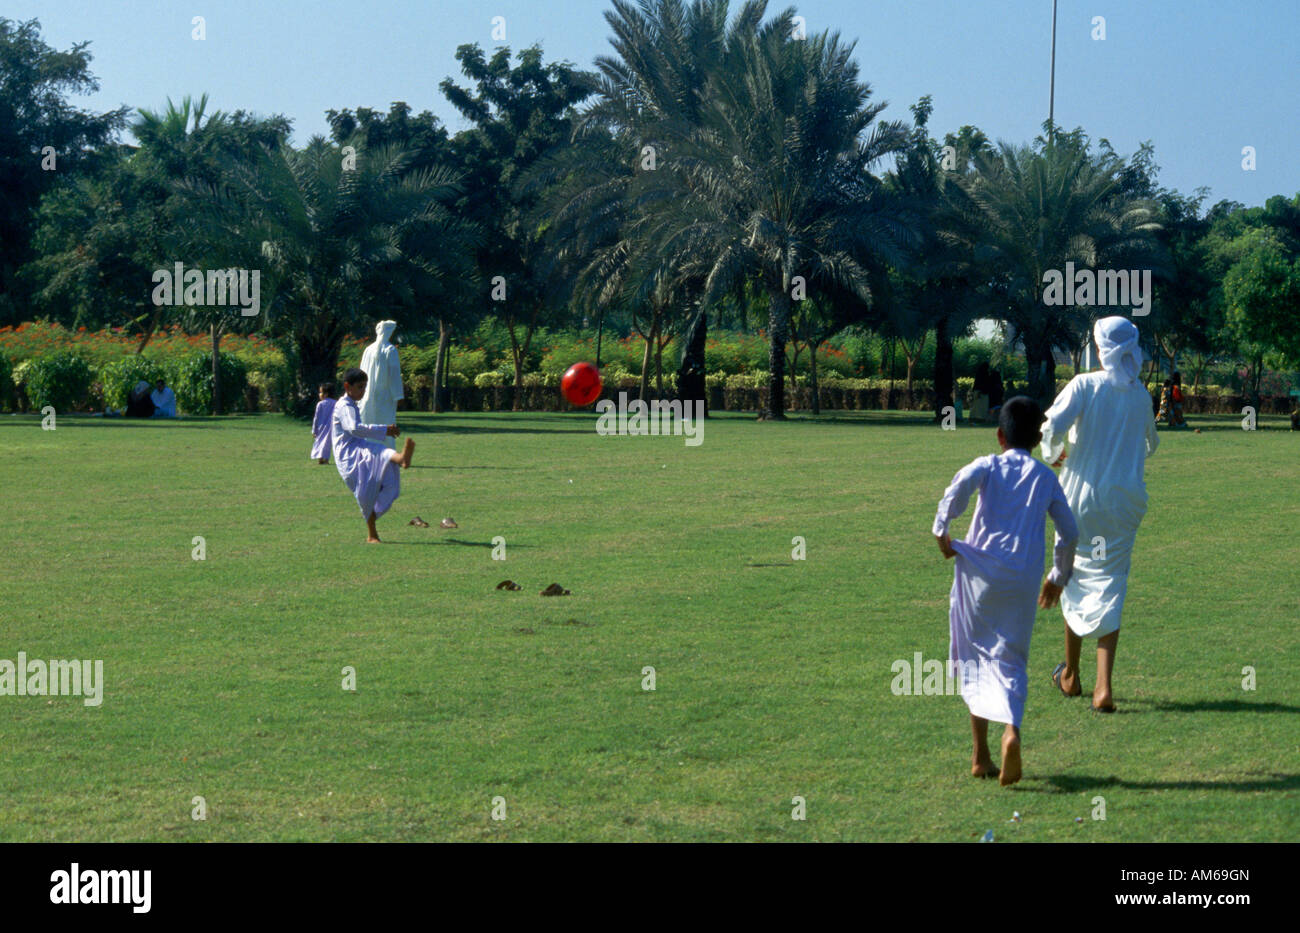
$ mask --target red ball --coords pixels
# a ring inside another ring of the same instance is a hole
[[[561,382],[562,393],[571,404],[577,407],[584,407],[593,403],[599,398],[602,388],[602,383],[599,371],[594,365],[586,362],[579,362],[570,367],[565,373]]]

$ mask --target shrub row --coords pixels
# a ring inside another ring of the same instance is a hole
[[[146,355],[128,357],[102,365],[96,372],[88,362],[75,354],[61,353],[24,361],[11,369],[6,358],[0,356],[0,375],[11,394],[7,398],[0,391],[0,402],[13,409],[36,410],[49,406],[60,412],[105,408],[124,409],[130,392],[141,380],[151,384],[163,377],[175,392],[179,411],[191,414],[211,413],[213,389],[211,353],[199,352],[174,360],[157,361]],[[219,362],[222,385],[222,414],[249,409],[247,365],[237,357],[222,355]]]

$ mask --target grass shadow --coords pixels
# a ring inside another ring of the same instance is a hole
[[[406,545],[460,546],[467,547],[475,547],[491,549],[496,546],[489,542],[468,541],[456,538],[445,538],[425,541],[387,541],[387,543]],[[511,549],[518,548],[532,548],[537,546],[511,542],[509,546]]]
[[[463,434],[481,435],[486,434],[511,434],[534,435],[569,434],[594,434],[594,425],[582,428],[540,428],[512,427],[493,424],[478,426],[439,423],[427,426],[416,423],[403,427],[399,418],[403,434],[417,435],[426,434],[434,435]]]
[[[99,418],[88,415],[57,415],[57,426],[96,427],[100,426],[123,427],[149,427],[170,429],[185,428],[207,428],[253,421],[260,416],[249,415],[205,416],[188,416],[172,419]],[[21,427],[31,429],[40,427],[42,417],[38,414],[27,414],[14,417],[0,417],[0,427]]]
[[[1300,774],[1267,773],[1257,778],[1225,780],[1133,781],[1113,776],[1066,774],[1047,775],[1041,778],[1026,777],[1029,786],[1022,786],[1023,790],[1041,793],[1066,794],[1081,794],[1108,788],[1119,788],[1135,790],[1162,790],[1231,791],[1241,793],[1254,793],[1272,791],[1286,791],[1300,789]],[[1038,781],[1047,786],[1043,787],[1031,786]]]
[[[1300,714],[1300,706],[1293,706],[1275,702],[1254,702],[1242,700],[1205,700],[1184,702],[1180,701],[1149,701],[1133,700],[1124,706],[1144,706],[1156,711],[1179,712],[1256,712]]]

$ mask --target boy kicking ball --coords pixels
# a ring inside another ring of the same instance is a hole
[[[362,370],[354,368],[345,373],[344,383],[345,395],[335,405],[332,418],[332,445],[335,462],[342,478],[357,500],[368,529],[367,543],[380,543],[375,524],[377,519],[389,510],[400,494],[400,468],[410,468],[415,443],[408,437],[401,452],[390,449],[381,442],[383,437],[399,437],[400,431],[396,425],[370,425],[361,423],[358,403],[365,393],[368,378]]]
[[[1028,452],[1041,441],[1042,412],[1035,401],[1020,395],[1007,401],[1000,410],[997,437],[1003,453],[979,458],[958,472],[940,502],[932,531],[945,558],[955,558],[954,581],[950,594],[950,662],[961,674],[962,696],[969,709],[974,743],[971,772],[974,777],[998,777],[1003,787],[1021,780],[1020,726],[1027,694],[1027,662],[1036,606],[1055,606],[1072,571],[1077,534],[1075,520],[1054,472]],[[980,495],[965,541],[951,542],[948,525],[964,511],[975,491]],[[992,762],[987,741],[988,721],[1004,723],[1001,771]],[[1045,516],[1051,514],[1056,531],[1052,570],[1039,589],[1044,563]]]

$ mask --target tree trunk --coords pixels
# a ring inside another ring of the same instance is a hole
[[[316,342],[304,337],[300,339],[296,347],[297,385],[293,398],[287,401],[286,408],[299,417],[310,416],[317,400],[316,387],[325,382],[335,382],[341,343],[341,338],[333,338],[326,341]]]
[[[769,394],[768,407],[760,416],[766,420],[785,420],[785,349],[788,338],[791,298],[786,289],[778,288],[771,293],[769,307]]]
[[[148,320],[138,345],[135,351],[137,355],[141,355],[149,342],[158,326],[160,314],[160,310],[156,308],[148,316]]]
[[[218,415],[222,414],[220,373],[219,364],[219,347],[221,335],[216,323],[214,320],[210,326],[212,351],[211,352],[212,376],[212,415]]]
[[[936,334],[936,347],[933,379],[936,402],[935,420],[943,418],[943,409],[948,406],[955,406],[955,381],[953,367],[954,347],[949,331],[947,316],[937,319],[935,330]]]
[[[438,318],[439,340],[435,361],[433,380],[434,385],[433,412],[439,413],[445,410],[443,383],[445,379],[446,361],[449,343],[450,329],[446,324],[444,319]]]
[[[601,367],[601,355],[602,349],[603,327],[604,311],[603,308],[599,316],[596,350],[596,358],[595,365],[599,371]]]
[[[678,397],[684,401],[695,401],[701,404],[707,404],[705,351],[707,339],[707,313],[701,308],[697,312],[683,337],[682,352],[678,375]]]
[[[884,403],[881,407],[887,410],[892,407],[892,394],[894,386],[894,367],[895,349],[896,341],[892,336],[889,341],[888,369],[887,373],[888,383],[885,396]]]
[[[797,363],[798,357],[801,353],[801,349],[796,339],[792,339],[790,345],[792,352],[792,357],[790,360],[788,405],[791,411],[798,408],[797,385]]]
[[[650,370],[653,353],[653,347],[656,341],[658,331],[660,311],[656,308],[653,313],[650,330],[645,336],[645,347],[643,355],[642,369],[640,377],[639,392],[638,398],[644,401],[647,399]]]
[[[659,398],[664,398],[663,383],[663,369],[662,360],[663,348],[666,342],[657,336],[655,353],[656,361],[656,391]]]
[[[813,416],[820,415],[819,386],[817,364],[817,353],[822,341],[815,341],[811,347],[810,368],[811,398],[811,407]]]
[[[1026,333],[1024,342],[1028,372],[1028,395],[1037,401],[1045,410],[1055,398],[1055,364],[1049,341],[1042,337],[1030,337]]]
[[[511,344],[512,360],[514,372],[512,411],[522,411],[522,367],[528,351],[535,328],[536,313],[529,322],[522,345],[519,341],[516,330],[517,322],[511,318],[507,323]]]

